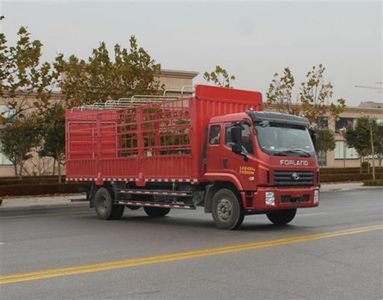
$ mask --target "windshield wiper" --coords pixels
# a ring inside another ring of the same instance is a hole
[[[289,150],[285,150],[278,152],[274,153],[277,155],[287,155],[289,153],[302,153],[298,156],[307,157],[311,157],[311,154],[308,152],[302,149],[287,149]]]
[[[287,156],[286,152],[285,154],[284,151],[280,151],[282,152],[273,152],[272,154],[275,156]]]

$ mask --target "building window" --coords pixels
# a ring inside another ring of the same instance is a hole
[[[358,159],[359,157],[357,151],[353,148],[348,147],[345,143],[344,141],[336,141],[336,143],[334,153],[335,159]]]
[[[341,132],[342,129],[346,129],[353,128],[355,127],[357,120],[356,118],[346,118],[340,117],[342,118],[338,118],[335,123],[335,132],[337,133]]]
[[[318,117],[317,120],[317,124],[318,128],[322,129],[324,128],[328,128],[328,117],[324,116],[320,116],[322,117]]]
[[[0,165],[12,165],[12,162],[0,151]],[[0,142],[0,148],[1,150],[1,140]]]
[[[16,117],[16,110],[14,109],[9,108],[7,105],[0,105],[0,114],[8,121],[15,121]]]
[[[0,105],[0,113],[2,116],[3,117],[7,119],[7,121],[15,121],[15,111],[17,110],[13,109],[10,109],[8,106],[4,105]],[[12,165],[12,162],[0,151],[0,165]],[[0,150],[1,148],[1,140],[0,142]],[[1,131],[1,127],[0,129]]]

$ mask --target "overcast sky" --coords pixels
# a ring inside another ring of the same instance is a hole
[[[28,2],[0,0],[0,11],[6,18],[2,23],[1,31],[6,34],[10,44],[15,42],[17,29],[22,25],[27,26],[33,38],[41,40],[44,45],[44,59],[51,60],[60,52],[68,55],[73,53],[82,58],[87,58],[92,48],[97,47],[100,41],[105,41],[111,48],[116,42],[128,47],[128,40],[131,35],[136,35],[140,46],[144,47],[163,68],[186,70],[201,72],[213,70],[218,63],[238,78],[234,83],[234,87],[256,90],[265,93],[274,73],[282,71],[284,67],[289,66],[298,81],[302,80],[306,72],[314,65],[321,63],[327,67],[326,78],[334,84],[335,97],[345,97],[348,101],[348,105],[357,106],[360,101],[382,101],[383,94],[379,94],[376,90],[354,88],[355,85],[382,86],[376,83],[383,81],[383,71],[382,1],[370,2],[311,2],[307,1],[287,2],[161,2],[113,2],[109,1],[89,2],[63,1]],[[200,76],[194,83],[203,82]]]

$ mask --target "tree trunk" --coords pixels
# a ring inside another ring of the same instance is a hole
[[[23,167],[23,162],[20,162],[19,167],[19,174],[18,174],[20,179],[22,179]]]
[[[53,164],[52,174],[54,177],[55,173],[55,169],[57,168],[55,168],[56,164],[56,160],[54,157]]]
[[[363,158],[361,154],[360,156],[360,174],[364,173],[363,172]]]
[[[59,178],[58,181],[60,185],[62,183],[61,172],[61,162],[60,158],[57,159],[58,169],[58,176]]]
[[[17,167],[17,163],[13,163],[14,170],[16,178],[18,176]]]

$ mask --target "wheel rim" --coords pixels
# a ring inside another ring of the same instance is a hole
[[[232,204],[228,199],[220,199],[217,204],[217,215],[220,220],[225,222],[229,220],[233,209]]]
[[[98,200],[98,209],[101,214],[103,214],[107,211],[108,207],[108,202],[106,198],[107,197],[102,197],[102,198]]]

